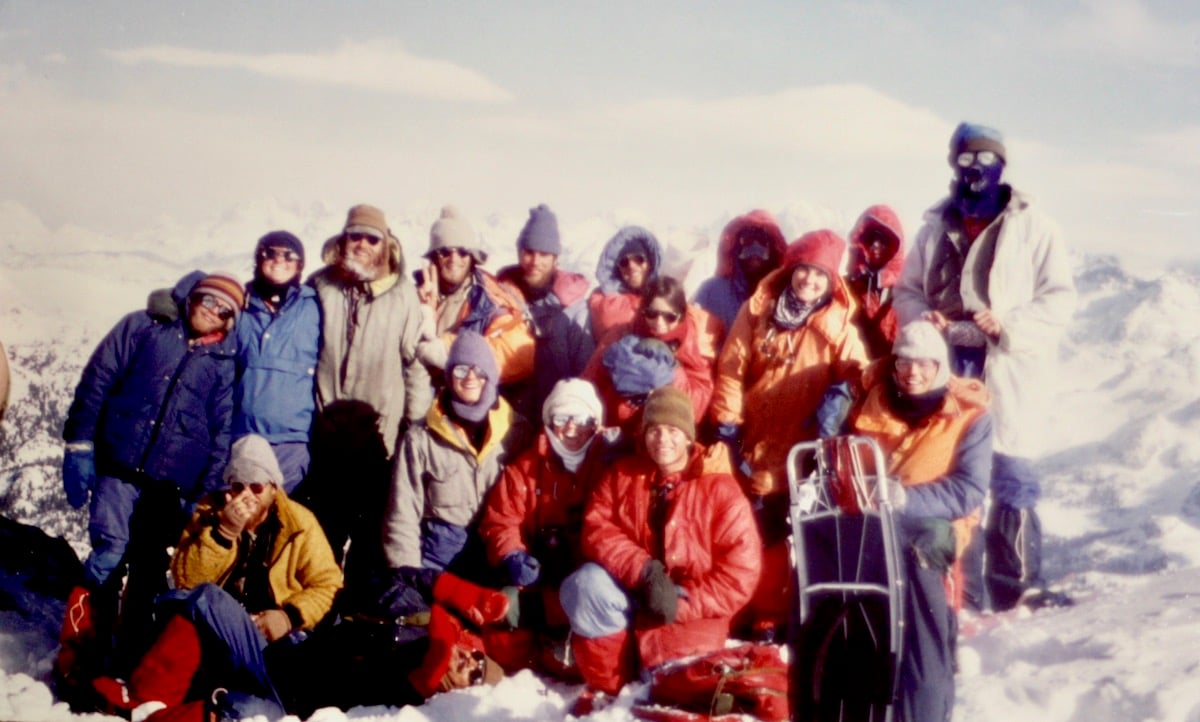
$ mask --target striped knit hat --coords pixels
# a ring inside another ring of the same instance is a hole
[[[245,304],[245,292],[244,285],[234,274],[224,271],[218,271],[210,274],[200,281],[194,286],[190,295],[196,296],[206,294],[210,294],[233,308],[235,312],[234,321],[238,318]]]

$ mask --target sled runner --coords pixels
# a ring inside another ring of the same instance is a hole
[[[793,655],[791,678],[792,710],[797,721],[888,722],[894,719],[893,702],[902,648],[902,576],[900,552],[888,491],[885,460],[877,443],[868,437],[849,436],[798,444],[791,451],[787,462],[796,599],[791,627]]]

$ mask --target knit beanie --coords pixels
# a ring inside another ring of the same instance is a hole
[[[545,204],[541,204],[534,208],[530,209],[530,217],[518,236],[517,243],[518,252],[527,250],[559,256],[562,250],[560,236],[556,216]]]
[[[593,385],[588,381],[577,378],[569,378],[558,381],[544,402],[542,417],[544,425],[549,427],[551,417],[559,414],[589,416],[597,420],[597,425],[602,426],[604,422],[603,413],[603,406]]]
[[[234,274],[224,271],[218,271],[209,274],[195,285],[189,295],[196,295],[211,294],[233,308],[235,312],[234,319],[238,318],[244,306],[245,300],[245,289],[243,284]]]
[[[644,406],[641,430],[643,437],[647,428],[656,424],[668,425],[680,429],[691,442],[696,440],[696,432],[691,401],[685,392],[673,386],[666,386],[654,390],[648,396]]]
[[[342,234],[361,233],[368,234],[380,239],[386,238],[389,234],[389,229],[383,211],[370,205],[362,204],[353,207],[349,210]]]
[[[283,475],[276,456],[269,442],[260,435],[250,434],[240,438],[232,444],[229,461],[223,473],[223,479],[227,484],[236,481],[247,484],[252,483],[272,484],[278,486],[282,483]]]
[[[305,253],[303,244],[297,236],[285,230],[277,230],[268,233],[261,237],[256,244],[255,253],[256,265],[259,255],[267,248],[286,248],[296,253],[299,257],[299,266],[303,267],[305,259]]]
[[[456,365],[477,366],[487,377],[480,399],[474,404],[466,404],[451,393],[451,404],[456,415],[465,420],[474,423],[481,423],[496,403],[498,392],[499,370],[493,351],[483,336],[472,330],[461,330],[449,348],[445,367],[445,371],[448,376]]]
[[[801,263],[818,268],[829,276],[831,284],[839,276],[846,244],[842,238],[832,230],[823,229],[804,234],[787,247],[782,263],[782,267],[792,269]]]
[[[979,151],[986,150],[994,152],[1004,161],[1006,161],[1006,151],[1002,134],[997,129],[964,121],[959,124],[952,135],[949,145],[950,153],[950,162],[954,166],[958,154],[965,151]]]
[[[442,208],[440,216],[433,224],[430,231],[430,244],[425,257],[432,259],[435,251],[444,248],[460,248],[468,250],[478,265],[483,263],[487,260],[487,255],[480,245],[478,236],[464,216],[454,206],[448,205]]]
[[[901,327],[893,347],[893,353],[896,358],[915,359],[931,359],[937,362],[938,370],[932,388],[940,388],[948,383],[950,372],[947,345],[941,333],[929,321],[915,321]]]

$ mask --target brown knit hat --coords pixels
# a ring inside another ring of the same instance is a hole
[[[366,204],[361,204],[353,207],[349,210],[342,234],[357,233],[366,233],[380,239],[388,238],[389,231],[385,216],[382,210]]]
[[[666,386],[655,389],[648,394],[643,410],[641,431],[643,435],[649,426],[657,424],[669,425],[679,429],[688,437],[689,441],[696,441],[696,432],[691,401],[685,392],[673,386]]]
[[[235,311],[234,320],[238,318],[245,304],[245,289],[241,281],[231,272],[219,271],[210,274],[196,284],[189,295],[195,295],[210,294],[232,307]]]

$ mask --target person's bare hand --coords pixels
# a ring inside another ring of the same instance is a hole
[[[940,311],[927,311],[922,314],[921,318],[931,323],[937,331],[944,332],[950,322]]]
[[[986,334],[994,339],[998,339],[1001,335],[1002,327],[998,319],[997,320],[990,310],[983,310],[975,313],[973,319],[977,326]]]
[[[259,503],[257,497],[248,490],[234,497],[232,492],[226,491],[226,502],[219,514],[218,529],[222,535],[231,540],[236,540],[249,522],[259,512]]]
[[[250,616],[256,626],[263,634],[270,643],[290,633],[292,628],[290,619],[284,611],[277,609],[270,609]]]
[[[418,299],[423,303],[436,308],[438,289],[438,275],[436,265],[430,262],[426,262],[422,267],[422,275],[423,281],[417,288]]]

